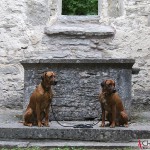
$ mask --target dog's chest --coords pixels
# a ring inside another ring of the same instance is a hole
[[[111,104],[110,99],[104,98],[103,101],[104,109],[109,112],[110,110],[111,112]]]
[[[52,98],[50,93],[47,92],[43,94],[41,99],[42,103],[41,101],[41,107],[44,108],[48,107],[51,102],[51,100]]]

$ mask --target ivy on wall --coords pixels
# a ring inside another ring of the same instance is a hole
[[[62,0],[62,15],[97,15],[98,13],[98,0]]]

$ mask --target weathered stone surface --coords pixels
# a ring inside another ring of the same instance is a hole
[[[150,26],[150,13],[148,16],[148,26]]]
[[[113,0],[108,0],[108,15],[111,17],[118,17],[122,15],[123,13],[123,7],[122,9],[123,5],[123,0],[115,0],[111,1]]]
[[[135,60],[133,59],[35,59],[37,60],[33,59],[28,59],[30,60],[25,60],[21,61],[21,62],[22,65],[26,65],[31,63],[31,64],[35,63],[39,63],[43,64],[41,63],[45,64],[43,63],[56,64],[79,64],[77,63],[82,64],[107,64],[114,65],[114,64],[118,65],[122,64],[126,67],[131,67],[130,70],[132,67],[132,66],[135,62]]]
[[[101,82],[105,79],[111,78],[116,81],[117,88],[120,95],[123,101],[125,108],[130,116],[131,94],[131,83],[132,65],[134,64],[134,60],[130,59],[50,59],[52,60],[46,59],[48,60],[27,60],[22,62],[25,70],[25,86],[24,84],[25,92],[25,107],[29,100],[30,96],[37,84],[39,84],[41,81],[40,77],[42,72],[50,70],[54,71],[57,75],[58,83],[54,88],[55,94],[53,101],[53,108],[56,116],[58,120],[84,120],[90,118],[96,119],[100,117],[100,104],[98,98],[101,86],[100,87]]]
[[[30,23],[34,26],[40,25],[44,25],[46,24],[50,14],[50,9],[49,0],[31,0],[26,2],[27,4],[27,19],[29,22]]]
[[[19,75],[21,71],[19,67],[15,65],[0,65],[0,72],[1,76],[0,81],[0,95],[1,93],[0,102],[0,106],[5,106],[7,108],[18,108],[22,106],[23,94],[23,86],[22,81]]]
[[[41,58],[41,59],[48,58],[89,58],[133,58],[137,61],[134,66],[141,69],[138,75],[133,75],[132,82],[132,91],[133,99],[132,110],[136,111],[148,109],[150,107],[148,102],[149,98],[145,92],[150,90],[150,79],[149,75],[150,65],[150,41],[149,43],[150,35],[149,24],[150,4],[149,0],[129,0],[125,1],[121,0],[116,0],[112,1],[113,7],[108,6],[108,1],[99,1],[100,8],[99,12],[100,16],[61,16],[60,13],[61,8],[57,8],[58,1],[54,0],[33,0],[29,1],[25,0],[16,0],[12,2],[11,0],[0,0],[0,7],[1,5],[0,14],[0,70],[3,69],[3,65],[13,65],[20,70],[17,75],[5,74],[7,73],[2,74],[0,81],[0,92],[1,96],[0,101],[0,107],[21,108],[23,103],[23,89],[24,79],[23,81],[24,74],[23,69],[19,63],[22,59],[30,58],[34,59]],[[107,39],[106,44],[100,39],[88,40],[80,39],[75,42],[72,38],[70,44],[65,36],[57,38],[53,36],[49,39],[44,33],[44,28],[57,22],[68,25],[68,24],[81,24],[82,26],[87,23],[97,24],[107,26],[112,26],[115,28],[116,32],[114,39]],[[141,93],[141,98],[136,96],[136,90],[139,90],[143,88],[144,93]],[[115,12],[120,17],[114,16],[110,16],[110,12]],[[124,2],[118,7],[114,2],[120,2]],[[81,45],[76,47],[74,44]]]
[[[69,15],[71,16],[64,15],[60,15],[62,16],[58,16],[57,23],[58,24],[64,24],[62,25],[67,24],[65,25],[71,24],[75,24],[73,25],[78,24],[90,24],[88,23],[94,24],[98,24],[99,22],[99,16],[95,15],[89,16],[90,15],[84,16],[73,16]]]
[[[97,22],[97,18],[91,19],[90,22],[86,22],[88,18],[90,19],[91,17],[84,18],[83,20],[83,17],[71,17],[69,16],[67,20],[65,17],[60,17],[57,22],[52,25],[45,28],[45,32],[46,36],[43,38],[42,42],[42,46],[44,50],[49,51],[48,53],[54,57],[55,58],[59,58],[57,57],[64,58],[102,58],[103,56],[103,52],[101,51],[105,50],[112,49],[112,46],[109,44],[113,38],[115,34],[115,30],[113,27],[109,26],[98,25]],[[61,51],[66,54],[65,56],[59,52]],[[82,24],[81,25],[81,20],[82,20],[86,21]]]
[[[60,35],[64,35],[75,36],[73,35],[82,36],[88,36],[86,37],[91,36],[89,37],[94,36],[101,38],[105,37],[106,35],[106,38],[110,36],[114,36],[115,32],[115,29],[109,26],[104,26],[96,24],[74,24],[76,25],[72,24],[66,25],[61,24],[59,25],[55,25],[48,27],[45,28],[45,33],[49,35],[54,35],[58,34]]]
[[[134,149],[138,149],[138,140],[137,140],[134,142],[126,142],[122,143],[122,142],[113,143],[109,142],[110,143],[103,142],[87,141],[83,141],[63,140],[56,141],[54,140],[22,140],[18,140],[14,139],[16,140],[6,140],[0,141],[0,147],[7,147],[11,148],[18,147],[27,148],[31,147],[46,148],[65,148],[63,147],[72,148],[80,148],[100,149],[98,150],[105,149],[113,149],[115,148],[120,149],[121,148],[125,149],[129,148],[129,149],[133,148]]]
[[[8,140],[15,139],[21,139],[19,140],[28,139],[37,140],[39,139],[44,140],[42,139],[53,140],[60,140],[58,139],[65,140],[83,141],[108,142],[112,143],[119,142],[126,142],[137,141],[138,139],[142,140],[143,139],[150,139],[150,133],[149,124],[143,125],[145,124],[139,125],[141,124],[132,124],[127,128],[122,127],[110,128],[109,127],[101,128],[97,125],[92,128],[78,128],[66,127],[62,127],[55,122],[51,122],[51,126],[49,127],[45,127],[41,128],[33,126],[34,127],[27,127],[20,123],[4,124],[0,124],[0,128],[1,132],[0,137],[2,139],[10,139]],[[92,124],[92,122],[81,122],[75,121],[77,122],[63,122],[64,125],[74,125],[83,123],[84,124]]]
[[[150,96],[150,91],[149,90],[147,91],[143,89],[138,89],[140,90],[135,90],[135,96],[133,98],[133,103],[132,101],[133,106],[132,104],[133,110],[136,110],[137,112],[148,111],[149,111],[150,99],[149,94]]]

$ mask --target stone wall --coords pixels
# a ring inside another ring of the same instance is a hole
[[[43,46],[43,40],[45,37],[44,28],[57,21],[60,10],[57,5],[60,3],[60,0],[56,1],[57,0],[16,0],[12,2],[12,0],[1,0],[0,3],[1,8],[0,11],[0,70],[1,77],[0,80],[0,108],[5,108],[18,109],[22,108],[23,103],[24,73],[23,67],[21,66],[20,61],[24,59],[35,58],[40,54],[47,53],[51,52]],[[134,66],[140,68],[141,70],[138,75],[133,75],[132,82],[132,92],[133,98],[132,107],[133,111],[145,111],[149,110],[150,104],[150,75],[149,77],[150,71],[150,0],[114,0],[118,4],[116,5],[110,0],[99,0],[100,7],[99,11],[100,17],[98,15],[99,20],[99,24],[104,25],[109,25],[115,28],[116,32],[114,39],[109,43],[110,47],[109,48],[105,47],[106,48],[99,50],[101,51],[100,58],[133,58],[137,61]],[[61,51],[57,53],[58,57],[68,58],[71,54],[65,55]],[[52,53],[48,55],[44,55],[44,57],[49,58],[53,58],[57,55]],[[81,52],[81,58],[85,58],[85,54]],[[93,19],[89,19],[89,23],[91,21]],[[81,25],[83,22],[81,20]],[[100,56],[96,56],[97,58]]]

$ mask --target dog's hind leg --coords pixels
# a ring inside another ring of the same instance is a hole
[[[123,111],[120,112],[119,124],[124,126],[127,127],[128,127],[128,118],[127,114]]]
[[[25,113],[24,116],[24,123],[22,123],[26,126],[32,126],[33,124],[33,119],[32,121],[33,117],[33,110],[30,108],[28,108]]]

